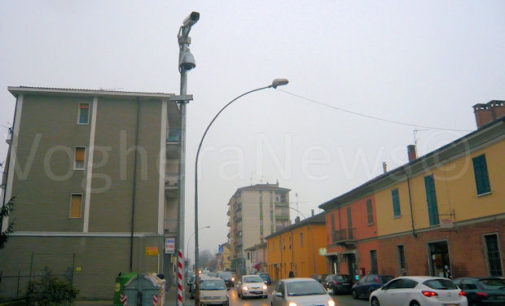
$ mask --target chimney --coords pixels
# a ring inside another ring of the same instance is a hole
[[[411,144],[407,146],[408,152],[408,159],[410,163],[416,159],[417,159],[416,148],[416,146]]]
[[[383,173],[386,174],[387,172],[387,163],[385,162],[382,163],[383,169]]]
[[[311,216],[314,216],[314,209],[311,209]]]
[[[300,218],[298,215],[295,219],[295,223],[299,223],[300,222]]]
[[[501,117],[505,115],[505,101],[499,100],[493,100],[485,104],[477,104],[473,106],[476,122],[478,128]]]

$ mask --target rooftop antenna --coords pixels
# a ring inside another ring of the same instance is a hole
[[[414,129],[413,131],[414,145],[416,145],[416,148],[418,143],[417,133],[423,131],[428,131],[428,129]]]

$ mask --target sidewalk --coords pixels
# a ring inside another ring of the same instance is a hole
[[[172,287],[168,289],[166,293],[165,300],[165,305],[168,306],[176,306],[177,292],[177,287],[175,286],[170,286]],[[189,299],[189,297],[190,296],[186,295],[184,306],[190,306],[194,305],[194,300]]]

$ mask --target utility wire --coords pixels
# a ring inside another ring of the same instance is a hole
[[[459,129],[455,129],[440,127],[429,126],[414,124],[382,118],[371,115],[361,113],[352,111],[342,108],[331,105],[309,98],[284,90],[279,88],[278,91],[284,92],[284,93],[312,103],[320,105],[339,111],[370,119],[386,122],[394,124],[412,127],[422,128],[436,130],[454,131],[463,132],[470,132],[470,130]]]

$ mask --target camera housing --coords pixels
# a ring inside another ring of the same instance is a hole
[[[199,12],[197,12],[193,11],[189,16],[184,19],[183,24],[184,27],[190,27],[197,23],[200,17],[200,16]]]

